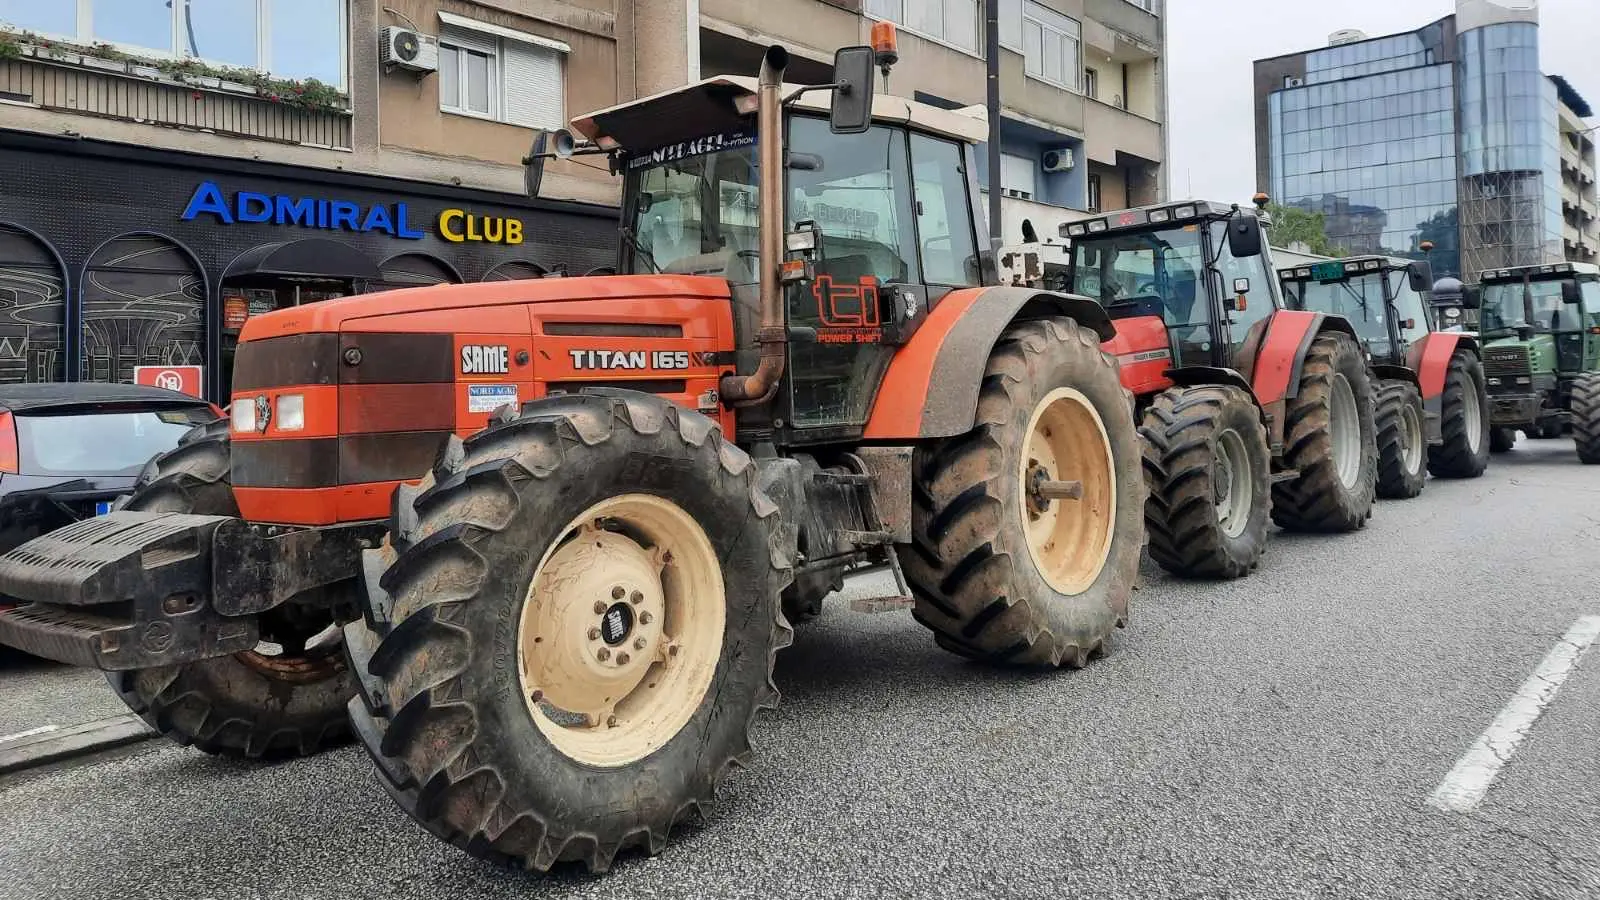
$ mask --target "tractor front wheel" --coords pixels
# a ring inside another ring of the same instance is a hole
[[[1588,465],[1600,464],[1600,373],[1587,373],[1578,376],[1573,384],[1571,397],[1572,429],[1579,458],[1582,463]]]
[[[1126,625],[1143,537],[1139,444],[1132,420],[1132,401],[1095,332],[1065,317],[1016,323],[1003,334],[991,353],[981,387],[976,428],[963,435],[918,448],[914,464],[912,543],[897,550],[915,599],[914,618],[934,632],[936,643],[955,654],[982,661],[1033,666],[1084,666],[1092,654],[1103,652],[1114,628]]]
[[[1450,359],[1441,396],[1441,444],[1431,449],[1428,455],[1428,471],[1438,478],[1475,478],[1481,476],[1488,466],[1491,438],[1487,397],[1481,359],[1474,353],[1458,350]]]
[[[1493,453],[1503,453],[1511,451],[1514,447],[1518,439],[1518,430],[1513,428],[1495,426],[1490,430],[1489,450]]]
[[[1300,473],[1296,479],[1273,486],[1272,519],[1283,529],[1306,532],[1348,532],[1362,528],[1371,516],[1377,477],[1377,450],[1373,417],[1374,391],[1366,361],[1356,341],[1345,333],[1329,332],[1315,337],[1304,361],[1298,394],[1287,403],[1283,441],[1283,465]]]
[[[1427,472],[1428,449],[1423,424],[1425,413],[1421,394],[1415,384],[1401,380],[1382,381],[1378,387],[1375,420],[1379,457],[1377,496],[1386,499],[1409,499],[1418,496],[1424,488]]]
[[[1235,386],[1209,385],[1170,389],[1157,396],[1147,410],[1140,430],[1144,443],[1144,473],[1149,490],[1146,517],[1151,558],[1169,572],[1187,577],[1239,578],[1256,568],[1264,552],[1270,516],[1269,476],[1271,456],[1260,410],[1251,395]]]
[[[714,421],[650,395],[621,391],[540,400],[461,443],[453,437],[431,477],[396,494],[389,547],[376,553],[389,564],[373,591],[390,615],[375,630],[360,622],[347,628],[353,659],[364,677],[361,699],[350,704],[351,718],[391,797],[427,830],[478,858],[541,871],[568,860],[602,873],[625,847],[659,852],[674,825],[712,802],[716,786],[733,764],[748,764],[753,715],[779,698],[771,676],[775,653],[792,638],[778,600],[793,568],[779,537],[778,509],[758,486],[756,466],[742,450],[724,441]]]

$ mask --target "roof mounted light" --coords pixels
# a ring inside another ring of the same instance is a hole
[[[1108,224],[1106,220],[1102,219],[1097,219],[1088,223],[1087,230],[1091,233],[1102,233],[1108,230]]]
[[[1193,205],[1178,206],[1174,211],[1174,216],[1179,219],[1195,218],[1198,214],[1197,207]]]
[[[1369,260],[1362,263],[1362,268],[1369,271],[1375,271],[1381,269],[1381,263],[1377,260]]]
[[[1352,273],[1357,273],[1360,271],[1360,267],[1358,263],[1351,262],[1344,264],[1343,268],[1345,272]]]
[[[1063,236],[1068,237],[1081,237],[1087,234],[1087,228],[1085,224],[1078,222],[1062,226],[1060,230]]]
[[[1308,278],[1311,276],[1311,272],[1309,268],[1300,268],[1295,270],[1295,276],[1298,278]]]
[[[738,96],[734,101],[734,105],[737,112],[742,115],[754,115],[759,109],[759,95],[751,93]]]
[[[1159,209],[1157,210],[1151,210],[1148,215],[1148,222],[1159,224],[1171,221],[1171,213],[1167,210]]]

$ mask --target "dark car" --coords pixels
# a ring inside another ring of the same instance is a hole
[[[154,457],[177,446],[181,437],[194,426],[214,420],[222,413],[209,403],[170,390],[125,384],[59,383],[0,386],[0,554],[35,537],[78,520],[108,511],[118,497],[130,493],[142,469]]]

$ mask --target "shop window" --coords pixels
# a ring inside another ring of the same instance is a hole
[[[136,365],[205,365],[205,332],[206,280],[194,255],[171,239],[155,234],[129,234],[108,241],[92,254],[85,268],[81,290],[84,349],[83,377],[90,381],[132,383]]]
[[[439,71],[440,110],[450,113],[485,118],[529,128],[555,129],[564,125],[564,84],[563,57],[570,48],[559,42],[440,12],[445,24],[440,28]]]
[[[0,1],[0,18],[13,27],[86,45],[105,43],[131,55],[155,58],[194,59],[218,66],[254,69],[283,79],[314,79],[343,89],[346,70],[347,26],[344,0],[84,0]]]
[[[486,282],[493,281],[506,281],[543,278],[548,273],[545,268],[537,264],[524,261],[509,261],[495,266],[486,272],[482,280]]]
[[[20,226],[0,224],[0,384],[62,381],[65,376],[64,348],[65,328],[65,274],[55,252],[40,238]]]
[[[461,277],[448,263],[424,253],[404,253],[390,258],[380,265],[381,279],[369,286],[369,291],[377,291],[444,284],[462,283]]]

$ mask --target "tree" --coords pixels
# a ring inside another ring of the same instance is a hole
[[[1310,211],[1296,207],[1270,204],[1267,208],[1272,220],[1271,235],[1273,245],[1288,249],[1295,244],[1303,244],[1309,253],[1322,256],[1339,257],[1348,256],[1348,251],[1344,248],[1333,244],[1326,232],[1326,217],[1323,213]]]

